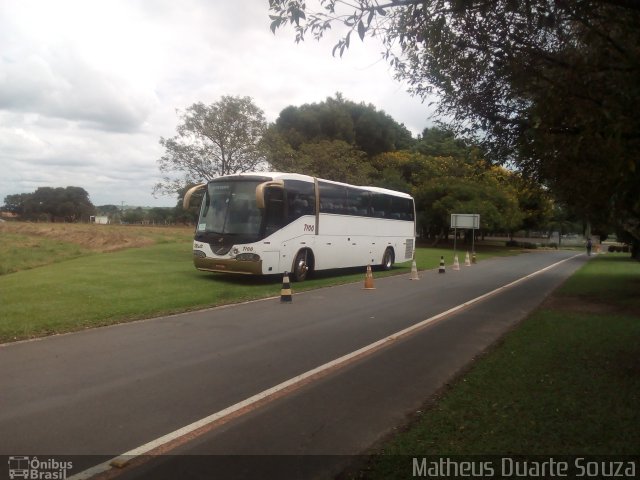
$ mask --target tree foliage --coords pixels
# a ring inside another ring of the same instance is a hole
[[[397,150],[391,148],[371,156],[346,140],[356,139],[344,108],[325,109],[327,103],[335,107],[337,103],[329,101],[323,104],[284,109],[275,125],[264,138],[270,152],[269,161],[273,169],[297,172],[354,184],[370,184],[410,193],[415,196],[421,234],[435,238],[447,231],[451,213],[481,213],[483,228],[487,231],[512,232],[521,228],[544,228],[550,217],[551,201],[548,194],[533,182],[527,181],[520,175],[501,167],[493,166],[484,159],[483,152],[478,146],[460,138],[451,130],[439,127],[425,129],[417,141],[412,141],[409,149]],[[350,128],[335,128],[338,124]]]
[[[640,49],[640,3],[626,0],[583,0],[574,2],[547,0],[520,2],[509,0],[391,0],[383,4],[375,0],[325,0],[315,12],[298,0],[270,0],[272,31],[291,23],[299,41],[310,35],[320,39],[331,26],[342,25],[345,32],[334,48],[334,53],[344,53],[354,32],[363,40],[366,35],[379,36],[387,47],[385,56],[395,68],[398,76],[410,85],[411,91],[423,97],[435,92],[440,95],[439,112],[449,118],[458,131],[473,132],[480,136],[491,159],[516,164],[525,174],[547,184],[556,195],[581,213],[587,221],[607,223],[610,215],[635,238],[636,247],[640,246],[640,159],[637,154],[640,141]]]
[[[478,159],[482,153],[479,149],[478,145],[470,142],[460,137],[451,129],[444,126],[425,128],[414,146],[412,150],[416,151],[428,156],[441,156],[458,158],[465,161],[473,161]]]
[[[261,168],[264,158],[261,141],[267,126],[263,111],[255,105],[250,97],[223,96],[220,100],[210,105],[195,103],[186,109],[177,128],[177,134],[170,138],[161,137],[160,143],[166,151],[158,161],[159,170],[163,175],[163,181],[154,186],[154,193],[175,194],[187,185],[210,180],[218,176],[257,170]]]
[[[428,236],[440,235],[448,230],[452,213],[480,213],[482,229],[486,231],[513,232],[521,227],[524,219],[524,214],[520,207],[518,193],[515,184],[515,174],[501,167],[493,167],[483,161],[472,163],[462,162],[452,157],[425,157],[424,168],[416,175],[414,193],[416,200],[416,206],[422,213],[419,218],[421,229]]]
[[[338,92],[334,98],[329,97],[323,102],[303,105],[299,107],[290,106],[282,110],[273,128],[296,151],[305,143],[314,143],[325,140],[341,140],[370,156],[385,152],[409,148],[414,142],[411,134],[405,126],[396,122],[391,116],[371,105],[359,104],[346,99]]]
[[[293,149],[288,145],[280,143],[280,152],[274,155],[270,162],[272,167],[277,170],[302,173],[331,180],[355,184],[367,184],[371,169],[366,159],[366,154],[343,140],[321,140],[316,142],[300,144],[298,151]]]
[[[324,102],[285,107],[265,136],[263,143],[268,154],[268,163],[276,170],[295,172],[318,176],[323,178],[357,184],[369,183],[374,169],[370,164],[372,158],[381,153],[401,150],[412,146],[415,142],[410,132],[386,113],[378,110],[372,105],[359,104],[346,99],[338,92],[334,98],[329,97]]]
[[[552,200],[548,192],[535,183],[523,178],[521,174],[498,166],[493,166],[479,155],[478,148],[452,136],[448,130],[435,128],[427,130],[413,151],[388,152],[377,156],[370,162],[373,168],[372,179],[373,184],[410,193],[415,197],[419,228],[422,236],[436,239],[448,230],[451,213],[480,213],[482,220],[482,230],[487,231],[512,233],[520,229],[545,229],[552,216]],[[427,150],[431,155],[423,154]]]
[[[18,215],[23,219],[30,220],[63,221],[69,222],[88,221],[90,215],[95,214],[95,207],[90,201],[88,192],[80,187],[69,186],[65,188],[40,187],[35,192],[9,195],[5,199],[5,210],[9,211]]]

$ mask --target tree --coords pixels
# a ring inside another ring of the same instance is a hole
[[[419,227],[423,235],[436,239],[448,231],[451,213],[476,213],[481,215],[482,230],[512,232],[522,225],[524,214],[519,204],[514,174],[501,167],[495,167],[483,161],[468,163],[452,157],[424,157],[424,168],[414,176],[414,185],[413,193],[416,200],[416,209],[420,211],[418,219]]]
[[[440,94],[438,112],[450,118],[458,131],[471,131],[481,136],[487,151],[495,161],[516,163],[525,174],[547,184],[556,195],[578,210],[587,222],[610,223],[601,212],[610,213],[634,238],[635,251],[640,252],[640,160],[636,153],[640,144],[640,49],[640,3],[623,0],[584,0],[577,2],[542,0],[519,2],[508,0],[391,0],[382,5],[375,0],[329,0],[322,2],[319,10],[313,12],[298,0],[270,0],[272,31],[291,23],[295,29],[297,42],[310,33],[318,39],[335,24],[344,24],[346,32],[334,47],[334,52],[344,53],[354,32],[363,40],[367,34],[380,37],[387,47],[386,56],[395,68],[398,77],[409,83],[411,91],[424,98],[434,92]]]
[[[303,143],[298,151],[293,150],[289,146],[280,144],[280,155],[274,155],[270,162],[273,168],[277,170],[297,172],[332,180],[355,184],[367,184],[371,169],[369,165],[365,160],[366,154],[343,140],[323,140],[313,143]]]
[[[371,177],[373,185],[396,190],[411,193],[418,174],[425,168],[425,155],[407,150],[388,152],[377,155],[370,161],[373,171]]]
[[[106,204],[108,205],[104,205],[98,206],[96,207],[98,215],[110,216],[114,216],[119,214],[120,212],[120,207],[117,206],[112,204]]]
[[[24,219],[53,221],[60,220],[67,222],[76,222],[82,220],[88,220],[89,216],[95,214],[95,208],[91,202],[87,191],[80,187],[69,186],[64,188],[41,187],[32,193],[10,195],[5,198],[5,205],[8,210],[18,214]]]
[[[144,219],[145,215],[143,210],[141,207],[137,207],[134,209],[129,209],[125,211],[122,215],[122,222],[129,224],[137,224],[141,223]]]
[[[33,194],[27,193],[22,193],[20,194],[15,194],[6,196],[4,200],[4,205],[3,210],[16,214],[20,216],[24,215],[26,206],[32,195]]]
[[[284,108],[275,123],[270,126],[263,139],[268,162],[273,169],[315,175],[324,178],[361,184],[370,183],[370,176],[374,169],[369,165],[373,157],[384,152],[395,151],[412,146],[415,142],[408,130],[384,112],[378,110],[372,105],[359,104],[345,99],[339,92],[334,98],[329,97],[322,103],[305,104],[299,107],[291,106]],[[376,180],[380,180],[380,175],[376,175]]]
[[[482,151],[478,146],[458,137],[448,129],[439,127],[426,129],[411,150],[388,152],[375,156],[370,162],[373,169],[372,181],[376,185],[412,193],[416,199],[419,229],[422,235],[436,239],[447,231],[451,213],[480,213],[483,231],[498,231],[511,233],[520,228],[544,228],[550,215],[551,203],[548,193],[538,185],[523,178],[520,174],[498,166],[493,166],[483,158]]]
[[[174,209],[169,207],[155,207],[150,209],[147,213],[146,218],[153,224],[167,224],[173,222],[173,217]]]
[[[469,159],[472,155],[477,147],[471,148],[465,140],[457,136],[452,129],[444,127],[432,127],[425,128],[413,148],[416,151],[428,156],[449,156],[462,159]]]
[[[186,109],[177,128],[177,135],[170,138],[161,137],[160,143],[166,151],[158,161],[159,170],[163,175],[163,181],[154,186],[154,193],[175,194],[187,184],[195,184],[224,175],[259,170],[265,159],[261,146],[261,141],[267,126],[263,111],[255,105],[250,97],[223,96],[219,101],[209,105],[195,103]]]
[[[345,99],[339,92],[334,98],[329,97],[323,102],[303,105],[299,107],[290,106],[282,110],[273,127],[290,146],[297,151],[303,143],[313,143],[323,140],[338,140],[343,141],[366,153],[370,157],[380,153],[409,148],[414,142],[411,134],[405,126],[396,122],[393,118],[384,112],[377,110],[372,104],[356,103]]]
[[[523,216],[520,228],[529,232],[533,230],[546,230],[554,214],[554,204],[553,199],[547,189],[517,173],[512,173],[510,177],[517,195],[520,210]]]
[[[197,221],[201,205],[205,190],[203,189],[199,189],[192,194],[191,200],[188,209],[183,209],[183,199],[189,189],[196,185],[189,184],[179,190],[177,203],[173,210],[173,216],[175,221],[179,223],[190,224],[195,224]]]

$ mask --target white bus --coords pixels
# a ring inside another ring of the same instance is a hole
[[[223,176],[194,187],[185,194],[183,206],[187,209],[192,194],[199,189],[205,189],[193,243],[194,264],[196,268],[204,271],[267,275],[290,272],[294,280],[303,281],[312,271],[379,264],[384,269],[390,269],[395,261],[402,262],[413,259],[415,244],[415,208],[413,198],[408,194],[376,187],[360,187],[299,174],[267,172]]]

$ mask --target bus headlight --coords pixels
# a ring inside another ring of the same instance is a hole
[[[204,252],[200,250],[193,250],[193,255],[196,257],[201,258],[205,258],[206,256],[205,252]]]
[[[239,261],[251,261],[256,262],[260,261],[260,256],[256,254],[252,253],[241,253],[243,254],[239,254],[234,258]]]

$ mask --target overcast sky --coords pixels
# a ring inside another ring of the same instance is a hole
[[[156,161],[162,153],[158,138],[174,136],[179,118],[176,110],[183,110],[195,102],[214,103],[223,95],[250,96],[272,123],[288,105],[320,102],[340,91],[348,100],[373,104],[417,135],[432,122],[430,108],[393,79],[393,73],[381,57],[381,46],[369,38],[363,44],[357,38],[342,58],[331,56],[333,43],[329,38],[319,43],[311,38],[297,45],[290,27],[271,34],[267,0],[1,0],[0,9],[0,202],[9,194],[32,192],[41,186],[62,187],[71,185],[86,188],[94,205],[121,204],[147,206],[175,206],[175,197],[153,197],[151,191],[159,176]]]

